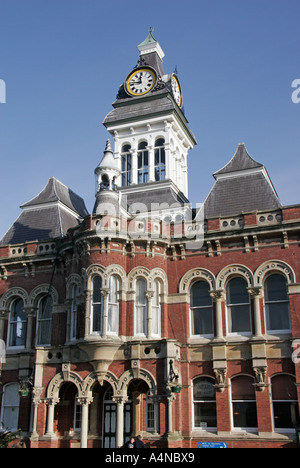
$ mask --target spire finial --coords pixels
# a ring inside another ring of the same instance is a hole
[[[105,152],[112,152],[112,150],[110,140],[111,139],[107,139],[106,144]]]

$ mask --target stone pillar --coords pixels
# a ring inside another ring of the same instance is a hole
[[[40,398],[43,391],[43,387],[34,387],[32,391],[33,399],[32,398],[33,406],[33,427],[31,437],[33,439],[38,439],[39,436],[37,431],[38,411],[39,404],[41,403],[41,398]]]
[[[213,300],[216,305],[216,338],[218,339],[222,339],[224,338],[223,334],[223,330],[222,309],[222,302],[224,302],[224,290],[217,290],[215,291],[211,291],[211,296]]]
[[[154,151],[154,147],[153,145],[149,145],[148,147],[149,161],[149,182],[151,182],[155,181],[155,173],[154,169],[155,163]]]
[[[88,438],[89,416],[89,406],[92,402],[94,400],[90,397],[80,397],[77,399],[78,403],[82,406],[82,410],[81,431],[81,435],[80,448],[84,449],[88,448]]]
[[[257,337],[261,337],[262,335],[261,317],[260,310],[260,299],[262,296],[262,287],[260,286],[256,287],[248,288],[248,291],[254,302],[254,327],[255,325],[254,335]]]
[[[169,394],[168,398],[167,396],[168,406],[168,434],[172,434],[174,432],[173,423],[173,403],[176,399],[176,397],[174,394],[170,393]]]
[[[103,314],[102,333],[102,337],[106,339],[107,333],[108,313],[108,301],[109,291],[111,291],[107,288],[103,288],[102,287],[101,292],[103,299]]]
[[[34,309],[30,307],[28,308],[24,308],[24,311],[27,315],[27,320],[26,339],[26,346],[25,344],[26,349],[31,349],[32,345],[32,337],[33,325]]]
[[[56,435],[54,431],[54,415],[55,405],[60,402],[59,398],[49,398],[45,401],[48,407],[47,422],[47,430],[45,436],[49,438],[54,438],[57,436]]]
[[[116,443],[116,447],[118,448],[123,446],[124,444],[124,405],[127,401],[128,399],[129,398],[120,396],[121,397],[112,397],[113,401],[117,404],[117,416]]]
[[[154,295],[154,292],[150,291],[148,291],[147,293],[146,291],[147,305],[147,337],[150,338],[151,338],[152,334],[152,299]]]

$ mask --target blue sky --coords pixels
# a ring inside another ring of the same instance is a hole
[[[0,237],[4,234],[20,213],[19,206],[38,194],[52,175],[56,177],[85,199],[89,212],[93,208],[95,189],[94,169],[101,159],[108,133],[101,123],[111,108],[120,84],[138,61],[137,45],[147,37],[149,26],[154,26],[154,35],[165,52],[164,64],[165,72],[170,73],[177,67],[183,90],[185,112],[198,144],[189,155],[189,196],[193,204],[203,202],[215,181],[211,175],[230,160],[239,142],[244,142],[251,156],[266,166],[283,204],[287,205],[300,203],[300,144],[300,105],[291,101],[293,79],[300,79],[299,34],[300,2],[296,0],[157,0],[148,1],[101,0],[0,0],[0,78],[6,82],[6,104],[0,104],[0,142],[1,174]]]

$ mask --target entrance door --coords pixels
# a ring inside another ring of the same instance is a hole
[[[103,448],[116,448],[116,438],[117,416],[117,404],[112,401],[113,392],[111,388],[106,391],[104,398],[103,407]],[[131,438],[132,425],[131,421],[132,419],[132,402],[127,402],[124,406],[124,443]]]

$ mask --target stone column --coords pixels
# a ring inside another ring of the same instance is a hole
[[[215,291],[211,291],[211,293],[210,294],[213,300],[216,305],[216,338],[219,339],[224,339],[223,332],[222,309],[222,302],[224,302],[224,290],[217,290]]]
[[[112,397],[113,401],[117,404],[117,416],[116,435],[116,447],[122,447],[124,443],[124,404],[129,400],[127,399],[129,398],[120,396],[121,397]]]
[[[92,397],[79,397],[77,400],[78,402],[82,407],[81,431],[81,435],[80,448],[84,448],[82,449],[88,448],[88,437],[89,415],[89,406],[92,402],[93,401]]]
[[[49,398],[45,401],[48,407],[47,424],[47,431],[45,435],[47,437],[51,438],[55,438],[56,436],[55,432],[54,431],[54,415],[55,405],[60,402],[59,398]]]
[[[168,434],[172,434],[173,432],[173,402],[176,400],[176,396],[170,392],[168,398],[167,396],[168,406]]]
[[[261,317],[260,310],[260,299],[262,296],[262,287],[260,286],[258,287],[252,287],[248,288],[248,291],[250,295],[254,302],[254,327],[255,325],[254,335],[257,337],[261,337],[262,335]]]
[[[39,405],[41,402],[41,398],[40,398],[43,391],[43,387],[34,387],[32,391],[33,399],[32,398],[33,406],[33,428],[31,436],[32,439],[38,439],[39,436],[37,430],[38,410]]]
[[[152,291],[148,291],[147,293],[146,291],[147,305],[147,337],[150,338],[151,338],[152,334],[152,299],[154,295],[154,292]]]
[[[27,320],[26,339],[26,349],[31,349],[32,345],[32,333],[34,312],[35,312],[33,308],[29,307],[28,308],[24,308],[24,311],[27,315]]]
[[[149,163],[149,182],[151,182],[155,181],[155,173],[154,169],[155,163],[154,151],[154,147],[153,145],[149,145],[148,147]]]
[[[107,333],[108,313],[108,301],[109,291],[111,291],[107,288],[103,288],[102,287],[101,292],[103,299],[103,314],[102,333],[102,337],[106,339]]]

